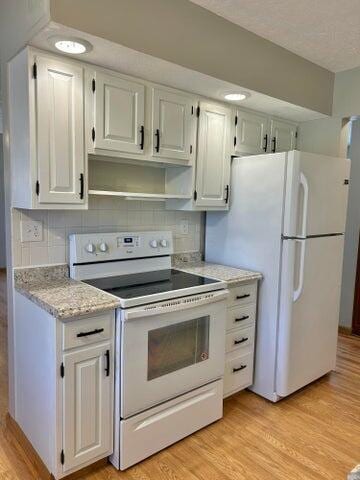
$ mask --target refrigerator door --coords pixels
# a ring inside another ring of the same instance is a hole
[[[283,250],[280,295],[279,327],[277,354],[276,392],[280,397],[287,396],[335,368],[339,312],[339,306],[344,236],[340,235],[302,240],[283,240]]]
[[[283,234],[288,237],[302,237],[335,233],[343,233],[345,229],[348,189],[348,182],[350,171],[350,163],[348,159],[331,157],[303,152],[291,151],[288,155]]]

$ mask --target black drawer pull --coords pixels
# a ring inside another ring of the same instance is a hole
[[[105,354],[106,361],[106,365],[105,370],[106,376],[109,376],[110,374],[110,350],[107,350]]]
[[[236,373],[246,368],[248,366],[246,365],[241,365],[240,367],[234,368],[233,369],[233,373]]]
[[[245,315],[239,318],[235,318],[235,322],[240,322],[245,320],[249,318],[249,315]]]
[[[239,340],[235,340],[234,343],[234,345],[242,344],[243,343],[249,340],[248,339],[247,337],[243,337],[243,338]]]
[[[251,294],[242,294],[244,295],[240,295],[236,296],[237,301],[238,300],[243,299],[251,296],[249,295]]]
[[[77,337],[84,337],[92,335],[98,334],[104,331],[104,328],[99,328],[101,329],[95,329],[91,331],[85,332],[81,332],[77,334]]]

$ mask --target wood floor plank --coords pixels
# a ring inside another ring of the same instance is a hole
[[[360,337],[339,335],[337,370],[277,404],[273,404],[248,391],[242,392],[226,400],[224,406],[224,418],[124,472],[119,472],[109,464],[81,476],[85,480],[338,480],[345,479],[347,474],[360,459]],[[5,429],[5,418],[7,411],[7,376],[5,275],[0,270],[0,480],[40,480],[31,460]]]

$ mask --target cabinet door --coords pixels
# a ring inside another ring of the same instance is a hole
[[[273,119],[271,121],[271,140],[270,151],[274,153],[277,152],[287,151],[295,149],[296,145],[296,131],[297,129],[295,124],[290,123]]]
[[[113,390],[114,386],[113,365],[113,354],[111,341],[97,346],[93,346],[65,354],[64,359],[63,424],[64,471],[70,470],[96,458],[104,457],[112,453],[113,435]]]
[[[187,96],[155,88],[153,91],[153,115],[152,119],[153,125],[153,143],[152,156],[190,161],[194,154],[194,128],[197,126],[194,120],[195,116],[195,106],[193,100]]]
[[[267,117],[249,112],[238,110],[236,116],[237,120],[236,125],[235,137],[236,141],[235,146],[235,154],[258,154],[266,152],[268,144],[270,140],[267,133],[268,123]]]
[[[225,207],[228,201],[228,193],[230,173],[231,152],[230,137],[231,115],[231,109],[214,104],[201,102],[200,107],[196,179],[196,205],[204,207]]]
[[[41,57],[37,57],[36,62],[37,68],[36,91],[37,145],[37,161],[39,188],[39,203],[62,203],[80,204],[84,203],[83,186],[82,188],[85,162],[84,135],[83,90],[83,68],[79,66]]]
[[[109,150],[118,152],[142,154],[144,149],[144,86],[140,84],[117,77],[96,72],[95,101],[95,131],[94,148]]]

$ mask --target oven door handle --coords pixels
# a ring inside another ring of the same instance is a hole
[[[179,311],[185,310],[225,300],[228,297],[229,291],[225,289],[223,290],[213,291],[202,294],[195,294],[191,296],[183,297],[157,303],[141,307],[136,307],[125,311],[124,321],[169,313]]]

